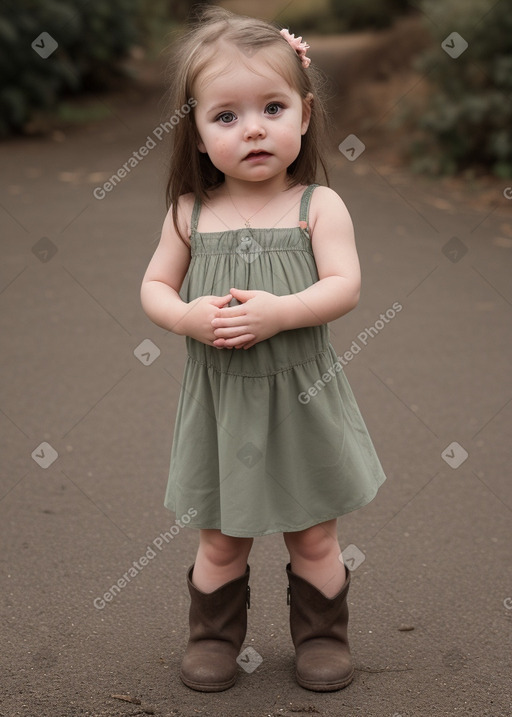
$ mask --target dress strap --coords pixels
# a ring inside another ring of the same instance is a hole
[[[305,189],[301,198],[300,209],[299,221],[308,223],[309,211],[309,207],[312,194],[315,188],[320,185],[316,184],[311,184]]]
[[[198,222],[201,209],[201,201],[199,197],[196,197],[195,200],[191,217],[191,221],[190,225],[191,229],[191,233],[196,233],[197,229]]]

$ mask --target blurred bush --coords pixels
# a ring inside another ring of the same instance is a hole
[[[331,13],[341,31],[347,31],[367,29],[378,29],[388,27],[393,23],[397,16],[402,15],[412,9],[409,0],[330,0]]]
[[[199,3],[203,5],[208,4],[208,0],[138,0],[139,12],[139,25],[141,32],[141,41],[145,48],[149,50],[152,56],[158,56],[169,41],[169,31],[184,24],[188,19],[192,9]]]
[[[85,2],[81,0],[19,0],[3,4],[0,20],[0,135],[22,130],[36,110],[53,108],[61,95],[105,87],[120,71],[120,60],[126,56],[131,46],[140,41],[144,42],[152,32],[153,20],[170,14],[174,2],[161,0],[110,0],[106,2]],[[44,60],[31,46],[42,32],[48,33],[58,44],[58,48]]]
[[[316,0],[315,4],[307,0],[295,0],[286,6],[278,16],[279,24],[303,28],[309,32],[314,31],[327,34],[386,28],[392,25],[397,17],[415,9],[407,0]]]
[[[421,131],[421,138],[415,142],[413,150],[415,157],[413,165],[418,170],[433,173],[453,173],[473,167],[489,170],[497,176],[507,178],[512,176],[512,0],[502,0],[496,3],[491,0],[423,0],[422,9],[432,27],[436,44],[420,58],[418,69],[427,74],[434,87],[415,124]],[[455,30],[470,45],[459,57],[453,58],[441,48],[441,44]]]

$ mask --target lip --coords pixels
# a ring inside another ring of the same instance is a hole
[[[253,163],[266,160],[272,156],[269,152],[262,150],[252,150],[243,160]]]

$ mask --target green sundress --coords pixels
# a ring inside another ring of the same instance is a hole
[[[386,478],[336,352],[329,341],[328,324],[317,326],[284,331],[247,349],[216,349],[187,336],[187,357],[176,417],[165,506],[190,527],[221,530],[225,534],[238,537],[252,537],[278,532],[300,531],[368,504]],[[226,295],[231,287],[249,290],[263,290],[278,295],[300,292],[319,280],[307,225],[310,198],[317,184],[308,186],[301,197],[299,226],[290,228],[252,228],[200,233],[196,232],[201,205],[196,199],[191,220],[191,261],[179,294],[187,303],[202,295]]]

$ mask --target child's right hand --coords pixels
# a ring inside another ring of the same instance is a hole
[[[213,346],[213,342],[216,338],[212,325],[212,321],[218,314],[218,310],[228,304],[233,299],[232,295],[229,293],[223,297],[212,295],[202,296],[188,303],[186,312],[183,318],[183,328],[182,333],[208,345]]]

